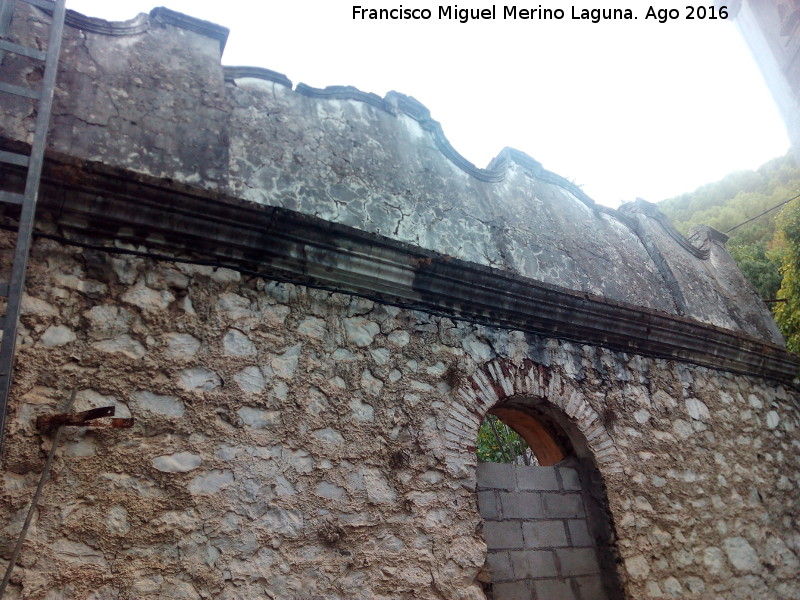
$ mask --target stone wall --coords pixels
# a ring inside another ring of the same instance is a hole
[[[480,422],[493,406],[538,403],[569,425],[577,458],[596,464],[607,501],[615,573],[628,598],[738,599],[799,597],[800,479],[796,360],[786,354],[774,324],[724,250],[724,236],[704,228],[686,241],[646,202],[616,212],[596,205],[570,184],[519,152],[506,149],[488,169],[476,169],[456,153],[419,102],[397,93],[381,99],[346,87],[314,90],[262,69],[223,69],[218,61],[225,30],[164,9],[125,23],[110,24],[71,14],[23,307],[0,490],[0,555],[7,561],[53,438],[35,430],[35,417],[61,412],[72,390],[77,390],[76,410],[109,405],[136,420],[133,429],[78,428],[66,435],[12,582],[11,597],[29,599],[418,599],[481,600],[487,553],[477,501],[475,442]],[[0,107],[0,147],[17,148],[30,138],[31,107],[23,100]],[[18,2],[12,37],[35,47],[47,25],[47,13]],[[11,81],[19,61],[7,55],[0,66]],[[10,262],[11,239],[2,228],[0,256]],[[20,181],[20,169],[2,167],[3,182]],[[16,214],[4,207],[0,224],[13,228]],[[33,81],[38,72],[21,67],[20,78]]]
[[[572,291],[693,319],[778,344],[783,341],[769,314],[724,250],[708,259],[715,240],[706,238],[691,245],[645,202],[617,211],[597,205],[578,188],[521,152],[505,148],[486,169],[476,168],[453,149],[425,107],[414,98],[393,92],[383,98],[348,87],[319,89],[293,84],[284,76],[264,69],[222,67],[219,56],[228,30],[161,8],[125,23],[108,23],[71,13],[73,27],[67,27],[57,85],[50,149],[83,161],[94,161],[136,173],[179,182],[260,205],[282,207]],[[17,100],[0,110],[0,141],[31,141],[32,103]],[[47,28],[48,16],[24,3],[19,3],[11,31],[14,40],[35,47]],[[3,77],[23,85],[32,72],[10,60],[3,63]]]
[[[797,397],[779,385],[748,377],[460,322],[334,293],[247,277],[230,270],[115,255],[38,240],[31,260],[2,483],[2,512],[11,517],[0,536],[4,557],[17,535],[50,442],[32,428],[35,416],[60,411],[72,388],[79,389],[77,409],[115,404],[119,416],[134,415],[133,430],[75,429],[64,439],[13,581],[11,598],[119,599],[178,598],[483,598],[477,579],[487,556],[477,504],[474,445],[479,423],[491,405],[520,397],[537,398],[558,410],[582,433],[604,479],[620,556],[619,575],[629,598],[796,598],[800,592],[797,575],[800,547]]]

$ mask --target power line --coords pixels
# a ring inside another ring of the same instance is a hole
[[[783,206],[796,199],[800,198],[800,193],[792,198],[781,203],[747,220],[724,232],[726,234],[727,234],[744,225],[774,210]]]

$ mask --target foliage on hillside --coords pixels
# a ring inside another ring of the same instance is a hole
[[[659,203],[659,209],[668,216],[679,231],[686,234],[693,225],[704,224],[723,232],[799,193],[800,189],[800,167],[791,153],[768,162],[755,170],[733,172],[717,182],[706,184],[694,191]],[[775,213],[771,214],[733,232],[730,240],[735,246],[771,240],[776,230]]]
[[[782,331],[787,343],[787,349],[793,352],[800,352],[800,200],[788,204],[779,217],[779,234],[785,246],[781,271],[783,276],[782,282],[778,297],[787,301],[776,305],[775,312],[776,320]]]
[[[659,203],[659,209],[668,216],[679,231],[687,235],[692,225],[705,224],[724,232],[800,193],[800,166],[791,154],[771,160],[754,171],[741,171],[730,174],[717,182],[704,185],[694,191]],[[791,203],[784,209],[771,212],[731,232],[727,247],[745,275],[764,299],[775,299],[781,286],[781,268],[787,248],[786,237],[779,232],[780,215],[796,203]],[[792,227],[787,220],[785,226]]]

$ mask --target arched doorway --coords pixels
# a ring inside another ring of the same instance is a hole
[[[484,522],[483,532],[488,548],[487,567],[483,575],[484,590],[490,600],[544,599],[549,600],[619,600],[624,598],[616,570],[613,526],[609,515],[603,482],[584,436],[566,414],[548,402],[525,395],[506,397],[490,409],[482,424],[476,449],[478,455],[477,480],[478,506]],[[487,452],[487,441],[493,442],[491,452]]]

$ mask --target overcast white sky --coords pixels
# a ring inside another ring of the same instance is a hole
[[[576,182],[595,200],[611,207],[640,196],[653,202],[688,191],[737,169],[752,168],[787,151],[790,143],[776,108],[745,43],[730,20],[685,20],[687,0],[662,2],[659,7],[679,9],[682,18],[664,24],[644,18],[650,4],[636,0],[608,2],[541,3],[544,8],[564,8],[568,16],[562,20],[502,20],[502,7],[513,3],[497,4],[498,19],[464,23],[437,19],[437,4],[427,0],[388,1],[384,0],[292,0],[260,2],[249,0],[162,0],[167,7],[232,29],[222,63],[265,67],[286,74],[295,84],[303,82],[313,86],[350,85],[381,95],[392,89],[415,97],[429,108],[456,150],[483,168],[504,146],[512,146],[532,156],[549,169]],[[67,7],[91,16],[124,21],[157,5],[158,0],[67,0]],[[354,4],[369,7],[432,8],[434,16],[428,21],[360,21],[352,18]],[[569,18],[573,7],[631,7],[639,20],[593,22]],[[492,7],[491,3],[459,2],[458,7]],[[538,2],[517,5],[534,9]]]

